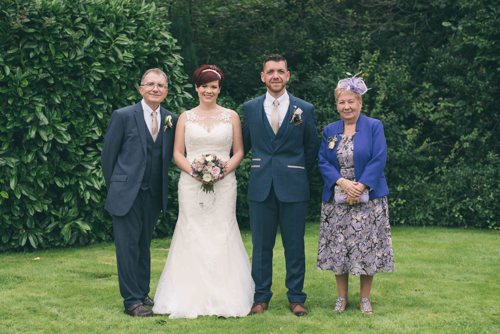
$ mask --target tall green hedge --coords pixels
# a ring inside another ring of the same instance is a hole
[[[113,109],[138,101],[140,97],[136,88],[142,74],[147,68],[160,67],[170,75],[169,97],[165,105],[176,113],[189,93],[185,93],[186,80],[176,40],[169,34],[170,24],[167,18],[167,9],[136,0],[0,0],[0,172],[0,250],[75,245],[110,239],[110,216],[103,209],[105,189],[99,160],[103,135]]]

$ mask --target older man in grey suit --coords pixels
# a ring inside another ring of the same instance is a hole
[[[139,103],[114,111],[105,136],[101,160],[108,192],[105,207],[112,216],[114,238],[115,242],[120,292],[124,300],[125,313],[132,316],[153,316],[152,311],[145,306],[152,306],[153,302],[148,295],[150,291],[150,245],[154,227],[161,210],[166,214],[168,194],[168,170],[172,157],[176,117],[159,105],[168,95],[168,77],[161,69],[154,68],[145,72],[138,89],[143,98]]]

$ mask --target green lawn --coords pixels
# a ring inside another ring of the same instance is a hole
[[[352,303],[345,313],[339,315],[332,312],[336,292],[333,274],[315,269],[318,233],[318,224],[309,224],[306,233],[307,270],[305,287],[310,313],[307,317],[297,318],[288,311],[284,285],[284,264],[281,243],[278,239],[275,251],[274,296],[267,314],[237,319],[219,319],[215,317],[205,317],[194,320],[171,320],[163,316],[139,319],[124,315],[118,289],[113,244],[101,244],[79,249],[65,249],[16,254],[12,253],[0,255],[0,333],[250,333],[500,333],[500,232],[436,228],[393,228],[393,239],[396,261],[396,271],[375,276],[372,298],[375,314],[370,317],[361,315],[357,307],[359,279],[351,279],[350,298]],[[153,294],[164,264],[170,239],[153,241],[153,261],[152,284]],[[250,231],[243,231],[243,238],[250,252]]]

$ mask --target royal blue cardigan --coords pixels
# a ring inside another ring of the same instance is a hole
[[[380,120],[368,117],[361,113],[356,123],[356,133],[354,137],[354,158],[355,180],[368,186],[370,200],[388,195],[389,191],[384,172],[387,156],[387,146],[383,126]],[[325,126],[318,159],[319,170],[324,181],[324,185],[322,193],[322,201],[329,202],[333,195],[333,190],[337,180],[341,177],[339,163],[337,157],[337,150],[344,128],[344,121],[338,120]],[[328,142],[329,138],[336,138],[336,143],[333,149],[328,149]]]

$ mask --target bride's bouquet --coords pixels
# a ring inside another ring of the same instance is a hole
[[[226,162],[213,154],[202,154],[201,156],[193,160],[191,166],[193,171],[192,176],[199,178],[203,181],[201,187],[204,192],[214,192],[214,183],[219,180],[223,178],[226,167]]]

